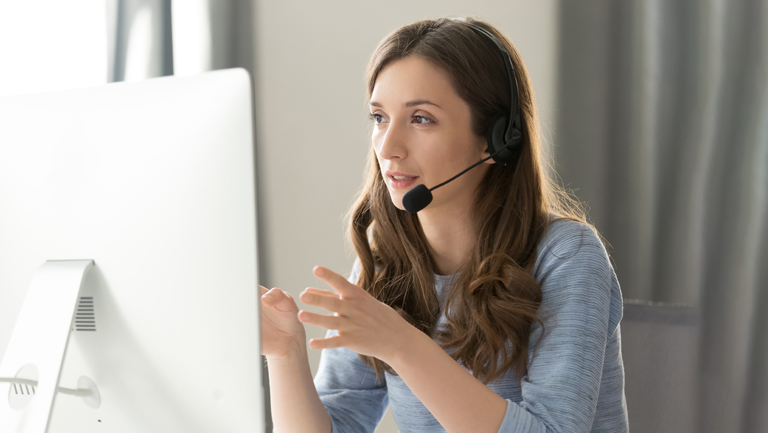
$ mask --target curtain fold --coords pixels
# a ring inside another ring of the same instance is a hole
[[[173,44],[172,33],[171,0],[107,0],[108,60],[108,81],[112,82],[141,80],[154,77],[173,75]]]

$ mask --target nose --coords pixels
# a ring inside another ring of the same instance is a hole
[[[378,137],[374,133],[374,146],[379,157],[379,158],[388,160],[395,159],[404,159],[407,155],[406,143],[407,139],[405,131],[392,122],[385,131],[380,132]]]

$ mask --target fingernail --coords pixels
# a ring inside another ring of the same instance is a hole
[[[304,297],[304,301],[307,302],[312,302],[316,299],[315,298],[313,295],[309,294],[305,294]]]

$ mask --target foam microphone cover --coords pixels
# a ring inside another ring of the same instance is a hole
[[[423,183],[413,188],[403,196],[403,205],[406,210],[411,213],[416,213],[420,211],[430,204],[433,198],[432,193]]]

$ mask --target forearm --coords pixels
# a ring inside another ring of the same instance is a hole
[[[270,386],[270,400],[274,431],[278,433],[331,433],[332,429],[330,416],[321,401],[314,384],[306,351],[306,346],[302,343],[294,352],[292,356],[278,359],[267,357]]]
[[[403,350],[393,356],[390,365],[404,381],[415,395],[449,433],[497,433],[505,416],[507,408],[507,401],[494,392],[473,376],[453,359],[438,345],[423,333],[417,331],[408,338]]]

